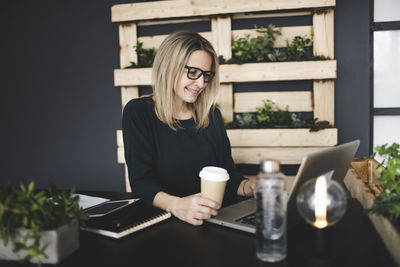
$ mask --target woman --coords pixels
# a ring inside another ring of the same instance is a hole
[[[243,178],[236,170],[231,155],[230,145],[220,112],[215,106],[216,98],[219,84],[218,69],[218,58],[211,44],[197,33],[186,31],[181,31],[169,35],[159,47],[153,65],[152,82],[154,95],[132,100],[126,105],[123,115],[123,133],[126,161],[132,190],[137,197],[141,198],[147,203],[172,213],[176,217],[194,225],[200,225],[204,220],[216,215],[219,205],[213,201],[202,197],[199,193],[200,185],[199,171],[205,166],[218,166],[226,169],[229,173],[230,177],[225,190],[225,197],[231,197],[235,195],[253,195],[254,183]]]

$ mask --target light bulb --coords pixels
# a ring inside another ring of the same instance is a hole
[[[298,210],[300,214],[305,220],[308,223],[317,228],[321,229],[335,224],[342,218],[345,213],[347,205],[347,201],[345,193],[340,184],[333,180],[328,179],[324,176],[317,177],[319,178],[312,179],[304,183],[299,190],[296,201]]]

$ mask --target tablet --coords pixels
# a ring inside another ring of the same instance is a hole
[[[89,217],[100,217],[113,212],[129,205],[133,203],[139,199],[128,199],[126,200],[119,200],[109,201],[105,202],[93,207],[89,208],[84,211]]]

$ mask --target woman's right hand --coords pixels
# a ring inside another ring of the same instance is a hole
[[[176,217],[180,219],[193,225],[201,225],[205,219],[208,219],[212,216],[216,216],[220,207],[219,204],[206,198],[201,197],[200,193],[188,196],[180,198],[175,198],[170,204],[168,210]]]

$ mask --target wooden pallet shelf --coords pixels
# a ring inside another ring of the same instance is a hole
[[[290,112],[312,112],[314,118],[328,121],[334,126],[334,80],[337,76],[337,63],[334,57],[334,12],[335,0],[273,0],[269,1],[261,0],[246,1],[242,0],[223,0],[219,1],[209,0],[170,0],[116,5],[112,7],[112,21],[119,23],[120,61],[120,69],[114,70],[114,84],[121,87],[121,104],[123,108],[129,100],[140,97],[138,86],[151,86],[151,68],[125,69],[132,62],[137,63],[137,55],[133,47],[139,42],[143,42],[143,47],[157,49],[167,35],[137,37],[137,28],[141,26],[195,22],[211,23],[211,32],[198,32],[212,43],[217,53],[227,59],[232,57],[231,43],[234,39],[248,35],[252,37],[259,35],[255,29],[232,29],[232,20],[277,17],[312,16],[312,25],[280,27],[282,35],[278,36],[273,46],[277,48],[286,46],[286,40],[292,40],[296,35],[312,39],[313,56],[322,56],[328,60],[289,62],[248,63],[240,65],[224,64],[220,66],[220,92],[218,100],[222,115],[226,123],[232,121],[235,112],[256,112],[255,107],[261,107],[264,99],[275,100],[278,107],[284,110],[288,104]],[[232,145],[232,155],[236,164],[258,164],[260,160],[267,157],[279,159],[284,164],[299,164],[306,154],[337,144],[338,130],[334,127],[316,132],[311,132],[307,129],[236,129],[227,131]],[[275,91],[233,93],[233,83],[281,81],[295,81],[297,80],[313,80],[313,85],[309,90],[289,92]],[[125,163],[122,136],[122,130],[117,130],[118,163]],[[127,190],[130,190],[126,171]]]

